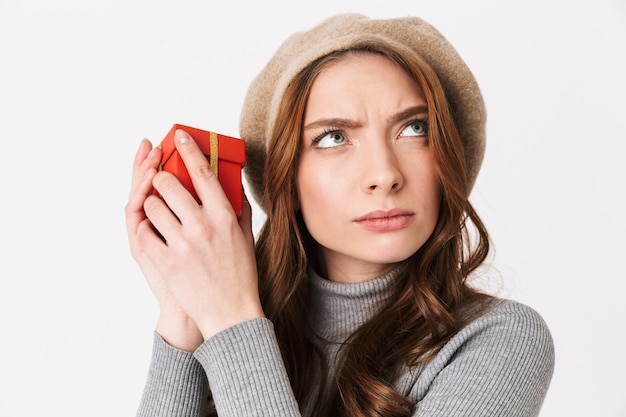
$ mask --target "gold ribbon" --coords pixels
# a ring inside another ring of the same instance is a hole
[[[218,177],[218,134],[214,132],[210,132],[210,165],[216,177]]]

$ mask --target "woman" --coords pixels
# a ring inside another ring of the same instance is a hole
[[[246,170],[255,197],[268,216],[255,246],[253,241],[249,204],[238,221],[197,145],[182,130],[176,133],[176,142],[203,205],[199,205],[172,175],[155,171],[162,154],[144,139],[135,159],[131,192],[126,211],[130,248],[159,302],[160,311],[150,372],[138,415],[310,416],[538,416],[554,367],[552,339],[542,317],[525,305],[480,293],[466,282],[484,262],[489,252],[488,233],[467,199],[483,157],[485,120],[482,97],[471,73],[449,43],[433,27],[416,18],[374,20],[358,15],[339,15],[288,39],[250,86],[241,117],[241,137],[247,141],[248,163]],[[153,186],[164,199],[149,195]]]

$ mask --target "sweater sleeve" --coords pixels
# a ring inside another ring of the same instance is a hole
[[[194,354],[205,370],[210,386],[217,413],[221,417],[255,416],[292,417],[300,416],[299,408],[294,396],[284,365],[272,323],[267,319],[252,319],[229,328],[208,339]]]
[[[203,416],[206,410],[208,394],[208,383],[204,372],[200,364],[191,353],[179,350],[167,344],[156,332],[154,338],[152,358],[146,384],[136,417],[196,417]]]
[[[415,388],[419,399],[414,410],[414,417],[458,417],[465,416],[533,417],[538,415],[550,383],[554,367],[554,347],[550,332],[540,315],[525,305],[510,301],[506,301],[469,325],[456,335],[424,369]]]

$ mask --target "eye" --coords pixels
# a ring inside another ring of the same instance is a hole
[[[313,141],[313,145],[318,148],[329,148],[344,145],[347,141],[344,134],[340,131],[329,131],[331,132],[326,132],[317,137]]]
[[[428,133],[428,125],[427,121],[423,120],[416,120],[409,123],[402,131],[400,135],[401,137],[414,136],[426,136]]]

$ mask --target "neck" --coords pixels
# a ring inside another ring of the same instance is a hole
[[[402,273],[402,268],[397,268],[382,276],[359,283],[345,283],[333,282],[310,270],[309,274],[312,304],[309,314],[309,322],[314,334],[324,340],[333,342],[342,343],[359,327],[377,313],[393,293],[394,284]]]

